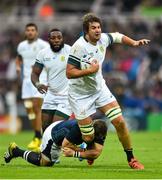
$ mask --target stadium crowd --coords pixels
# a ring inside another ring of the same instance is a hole
[[[149,46],[137,48],[131,48],[130,46],[128,51],[127,48],[120,45],[111,46],[107,52],[103,67],[104,76],[109,87],[116,97],[123,109],[124,116],[128,118],[136,119],[139,123],[140,121],[138,129],[145,129],[146,127],[148,114],[151,112],[158,112],[162,113],[162,38],[161,40],[162,32],[162,21],[158,19],[154,21],[150,21],[149,19],[145,19],[141,17],[136,16],[122,21],[115,18],[110,21],[103,19],[104,23],[103,32],[112,32],[117,31],[121,33],[126,34],[136,39],[146,37],[152,41]],[[17,83],[17,77],[15,69],[15,65],[16,49],[18,44],[23,38],[23,32],[18,28],[9,28],[0,32],[0,104],[0,114],[2,115],[8,113],[8,110],[6,102],[6,96],[9,91],[14,91],[17,95],[17,102],[21,104],[20,91],[19,85]],[[62,29],[65,38],[65,42],[71,45],[82,33],[78,25],[77,25],[68,29]],[[47,40],[48,27],[41,31],[40,37]],[[96,116],[103,116],[99,112]]]

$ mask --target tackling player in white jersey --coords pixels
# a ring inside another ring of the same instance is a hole
[[[33,128],[35,132],[35,135],[32,141],[29,143],[28,148],[33,150],[37,150],[37,149],[40,145],[41,141],[41,108],[43,95],[40,93],[38,91],[33,85],[31,81],[31,77],[32,67],[34,64],[37,53],[42,49],[47,47],[50,45],[45,41],[43,40],[38,38],[38,29],[35,23],[30,23],[26,25],[25,30],[25,34],[26,40],[23,41],[19,43],[17,50],[18,54],[16,60],[16,68],[19,78],[22,74],[22,98],[24,101],[24,105],[26,109],[28,116],[29,120],[31,120]],[[46,83],[46,74],[47,73],[43,72],[40,79],[41,79],[42,83]]]
[[[67,92],[68,88],[68,80],[66,76],[66,67],[68,58],[70,51],[70,46],[66,44],[64,44],[62,32],[58,29],[53,29],[49,32],[49,36],[48,38],[50,46],[50,47],[44,49],[39,52],[36,58],[36,61],[33,67],[33,69],[31,77],[33,83],[38,90],[39,92],[43,93],[47,91],[44,100],[42,107],[42,125],[43,131],[53,122],[63,119],[67,120],[70,116],[72,113],[68,100],[68,96]],[[42,72],[43,68],[45,68],[47,73],[47,86],[43,84],[39,81],[40,73]]]
[[[131,143],[129,133],[126,124],[122,115],[121,109],[116,99],[110,91],[106,85],[102,75],[102,64],[105,57],[106,49],[110,44],[115,43],[120,43],[125,44],[136,47],[150,43],[148,39],[144,39],[136,41],[122,34],[118,33],[101,33],[101,23],[100,19],[93,14],[89,13],[83,17],[83,26],[84,36],[80,37],[74,44],[71,49],[66,72],[67,76],[70,80],[69,87],[69,98],[70,104],[77,120],[78,120],[78,124],[82,133],[83,138],[87,143],[92,141],[94,137],[94,130],[91,117],[90,116],[95,113],[97,108],[106,115],[107,118],[109,119],[116,129],[119,138],[126,153],[129,166],[135,169],[144,169],[144,166],[135,159],[133,155]],[[82,62],[85,58],[90,56],[93,60],[88,68],[82,68]]]

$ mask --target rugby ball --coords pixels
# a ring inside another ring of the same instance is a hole
[[[95,59],[89,55],[84,55],[80,62],[80,65],[82,70],[87,69],[89,69],[91,66],[91,64]]]

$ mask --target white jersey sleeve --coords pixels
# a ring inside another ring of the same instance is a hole
[[[109,33],[108,35],[112,37],[113,41],[113,43],[122,43],[122,38],[124,35],[118,32],[114,32],[116,33]]]
[[[111,35],[107,33],[102,33],[101,35],[101,39],[99,39],[103,42],[101,43],[103,44],[107,47],[113,43],[113,39]]]
[[[85,53],[84,47],[80,44],[76,42],[71,48],[70,53],[68,60],[68,64],[71,64],[75,66],[80,69],[80,65],[81,59]]]
[[[117,32],[113,33],[102,33],[101,37],[102,43],[105,43],[106,47],[107,47],[112,44],[115,43],[122,43],[122,40],[123,34],[119,33],[120,32]]]

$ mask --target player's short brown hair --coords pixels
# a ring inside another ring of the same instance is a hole
[[[98,22],[101,26],[101,22],[100,18],[95,15],[96,14],[90,13],[88,13],[84,15],[82,19],[83,21],[83,31],[85,35],[88,31],[89,29],[89,23],[96,22]]]
[[[29,23],[27,24],[26,24],[25,28],[32,27],[33,27],[37,30],[35,31],[38,31],[38,28],[36,24],[34,23]]]
[[[106,137],[108,128],[107,129],[107,125],[105,121],[101,120],[97,119],[99,120],[94,120],[94,124],[93,127],[94,125],[95,135],[95,139],[103,139],[103,141]]]

